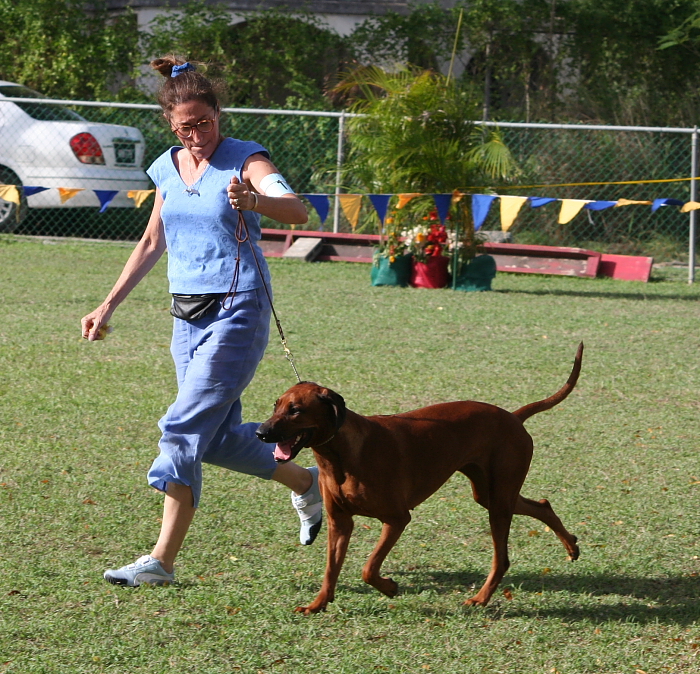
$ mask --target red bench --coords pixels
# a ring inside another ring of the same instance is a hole
[[[484,251],[495,258],[498,272],[549,274],[584,277],[606,276],[626,280],[648,281],[651,273],[653,259],[649,257],[602,254],[595,251],[577,248],[485,242],[483,246]],[[301,230],[262,229],[261,249],[267,257],[281,257],[297,237],[310,237],[321,238],[323,244],[320,254],[314,259],[322,261],[372,262],[373,251],[380,241],[379,235],[341,233]]]

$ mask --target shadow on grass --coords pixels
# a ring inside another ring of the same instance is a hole
[[[641,301],[661,300],[688,301],[698,302],[700,296],[691,294],[660,294],[640,292],[619,292],[589,291],[573,291],[557,289],[553,290],[532,290],[510,289],[495,289],[491,292],[502,294],[522,294],[540,296],[553,296],[610,299],[619,299]]]
[[[556,617],[568,622],[584,621],[599,622],[633,622],[643,624],[657,622],[686,626],[700,621],[700,578],[683,576],[660,578],[641,577],[605,574],[569,575],[508,573],[496,592],[488,609],[491,619],[494,607],[502,617]],[[390,576],[399,583],[399,593],[396,598],[420,595],[426,592],[442,595],[455,594],[454,614],[474,609],[463,607],[461,598],[479,590],[487,575],[465,572],[393,571]],[[372,587],[342,582],[337,589],[354,594],[380,594]],[[534,607],[531,598],[517,602],[518,594],[523,598],[524,593],[535,595],[542,593],[549,599],[545,605]],[[436,610],[428,598],[421,612],[427,616],[445,615],[444,609]],[[503,591],[509,587],[517,601],[502,603]],[[555,600],[551,597],[555,593],[567,593],[566,605],[562,605],[562,595]],[[465,594],[455,595],[456,589]]]

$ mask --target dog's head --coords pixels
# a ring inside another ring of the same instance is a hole
[[[331,439],[344,422],[346,414],[345,400],[337,393],[311,382],[302,382],[287,390],[275,403],[272,417],[262,423],[256,432],[257,437],[265,442],[276,443],[274,455],[276,461],[282,463],[294,459],[302,448],[324,443]]]

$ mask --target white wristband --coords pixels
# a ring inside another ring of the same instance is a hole
[[[280,173],[273,173],[265,176],[260,183],[260,191],[267,196],[274,197],[279,197],[285,194],[294,194],[294,192]]]

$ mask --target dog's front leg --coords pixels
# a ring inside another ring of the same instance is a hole
[[[327,604],[333,601],[335,589],[338,577],[343,564],[354,525],[352,516],[333,507],[332,503],[327,505],[327,522],[328,535],[327,564],[322,587],[318,595],[312,603],[304,607],[296,607],[296,611],[307,615],[325,610]]]
[[[404,516],[384,522],[380,538],[368,560],[363,568],[362,575],[364,582],[374,587],[387,596],[392,598],[397,594],[398,586],[396,582],[389,578],[381,577],[380,572],[382,563],[401,535],[411,519],[410,513],[406,512]]]

